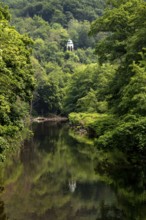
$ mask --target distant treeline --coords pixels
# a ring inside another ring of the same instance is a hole
[[[66,26],[69,21],[73,19],[77,19],[78,21],[82,21],[86,20],[91,21],[95,20],[98,16],[102,14],[102,11],[105,5],[105,1],[101,0],[89,0],[91,1],[85,0],[79,0],[81,1],[75,0],[2,0],[2,2],[9,5],[13,10],[16,16],[21,17],[29,17],[33,18],[36,14],[37,15],[41,17],[46,21],[50,23],[59,23],[64,26]]]

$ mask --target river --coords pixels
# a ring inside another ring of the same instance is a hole
[[[43,123],[33,123],[32,127],[34,135],[31,139],[25,141],[20,153],[9,160],[5,169],[3,180],[3,187],[1,187],[0,206],[0,220],[89,220],[146,220],[146,193],[145,189],[146,185],[145,171],[146,167],[143,161],[138,162],[135,156],[130,157],[118,151],[107,152],[97,150],[92,141],[75,135],[69,128],[68,123],[50,122]]]

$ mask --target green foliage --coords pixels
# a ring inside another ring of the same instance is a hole
[[[39,84],[38,82],[37,88],[34,94],[32,105],[33,105],[33,109],[35,114],[47,116],[50,113],[56,114],[60,114],[62,111],[62,102],[64,95],[64,87],[65,87],[67,83],[69,78],[70,78],[69,74],[64,74],[61,69],[61,68],[55,66],[50,66],[50,63],[48,63],[49,66],[46,67],[50,67],[49,72],[47,76],[45,75],[44,79],[42,78],[39,79]]]
[[[75,113],[73,112],[69,114],[69,119],[72,125],[80,125],[87,128],[92,125],[95,121],[100,120],[100,118],[106,117],[107,116],[103,114],[103,115],[96,113]]]
[[[122,92],[123,94],[121,101],[119,105],[119,108],[122,109],[123,113],[127,113],[138,114],[145,116],[146,112],[146,86],[145,88],[146,82],[146,71],[145,67],[142,67],[138,65],[134,64],[133,65],[133,70],[134,74],[130,79],[129,84],[125,86]]]
[[[0,20],[10,20],[10,15],[8,9],[8,7],[4,6],[1,2],[0,4]]]
[[[141,151],[145,150],[146,144],[146,139],[145,135],[146,129],[146,121],[144,117],[137,118],[133,117],[135,116],[129,115],[129,117],[127,116],[117,123],[115,128],[109,131],[106,130],[105,134],[102,135],[98,138],[96,143],[97,143],[99,147],[109,149],[118,148],[124,151],[131,152],[131,153],[136,152],[140,153]]]
[[[88,34],[90,30],[90,22],[86,20],[81,22],[80,22],[77,20],[70,20],[68,24],[68,32],[70,37],[73,41],[75,45],[75,49],[78,48],[84,48],[84,49],[89,47],[93,47],[95,43],[95,40],[92,35],[92,38],[90,35],[90,38]]]
[[[10,26],[9,21],[8,23],[9,16],[7,8],[0,7],[0,23],[1,27],[0,32],[0,39],[1,43],[0,48],[0,155],[7,148],[8,144],[6,140],[9,136],[13,136],[20,130],[24,127],[24,122],[29,113],[29,104],[31,100],[32,96],[32,92],[34,88],[34,81],[33,76],[32,69],[29,56],[31,51],[30,48],[32,44],[32,40],[28,36],[19,34],[15,29],[15,28]]]
[[[61,109],[61,97],[59,96],[63,95],[59,92],[58,86],[55,82],[51,81],[46,81],[41,83],[40,83],[38,87],[37,92],[35,95],[33,102],[33,110],[36,111],[38,115],[43,115],[45,116],[50,113],[54,113],[55,114],[60,113]]]
[[[108,109],[108,104],[107,102],[108,98],[108,94],[110,82],[111,82],[115,72],[116,66],[107,64],[105,64],[101,66],[97,64],[91,64],[84,69],[80,71],[80,70],[75,74],[72,77],[66,90],[66,94],[67,94],[64,100],[64,111],[68,113],[71,112],[100,112],[102,113],[107,111]]]
[[[118,67],[112,80],[109,84],[109,96],[108,103],[110,112],[112,112],[114,120],[117,120],[110,129],[104,126],[104,132],[100,134],[96,142],[99,147],[106,148],[119,148],[123,150],[132,152],[135,151],[139,152],[144,151],[146,147],[145,136],[145,111],[146,107],[145,100],[145,77],[146,73],[145,50],[145,39],[144,35],[146,34],[145,28],[145,24],[146,2],[141,0],[134,0],[130,1],[121,1],[120,3],[117,1],[108,1],[112,4],[109,4],[102,17],[98,18],[92,25],[91,30],[92,34],[103,32],[106,33],[105,38],[99,41],[97,44],[96,50],[99,56],[100,61],[104,62],[108,60],[118,63]],[[104,121],[100,123],[104,125]],[[98,121],[96,123],[98,128]]]
[[[144,24],[144,20],[145,2],[142,0],[133,0],[131,1],[121,2],[117,4],[116,3],[118,1],[115,1],[115,6],[111,9],[111,5],[105,11],[103,15],[104,16],[99,17],[95,22],[93,22],[91,29],[91,33],[93,34],[101,32],[107,33],[107,35],[105,35],[105,38],[98,42],[96,49],[97,52],[100,56],[100,60],[104,62],[106,60],[124,59],[127,52],[130,52],[129,49],[134,52],[135,60],[136,58],[136,52],[142,50],[143,46],[142,44],[137,45],[137,50],[133,51],[133,47],[132,45],[136,34],[138,37],[139,31]],[[131,53],[129,53],[128,60],[126,60],[130,63],[133,57]],[[142,31],[139,32],[144,34],[145,33]],[[141,18],[141,22],[139,22],[140,20]],[[141,37],[138,39],[141,39],[142,35]]]
[[[1,155],[3,151],[7,148],[8,148],[8,144],[6,140],[2,137],[0,137],[0,153]]]

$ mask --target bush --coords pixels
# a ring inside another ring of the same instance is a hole
[[[128,121],[127,119],[127,115],[126,118],[124,118],[118,122],[116,127],[110,130],[106,130],[106,132],[97,139],[96,142],[97,147],[106,149],[110,149],[117,148],[124,151],[133,152],[133,151],[138,152],[144,151],[146,147],[146,118],[142,117],[137,118],[133,117],[134,120],[129,119]]]

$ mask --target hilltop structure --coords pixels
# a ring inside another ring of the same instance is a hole
[[[74,50],[74,45],[72,40],[70,38],[67,42],[67,47],[66,45],[67,49],[67,50],[72,51]]]

